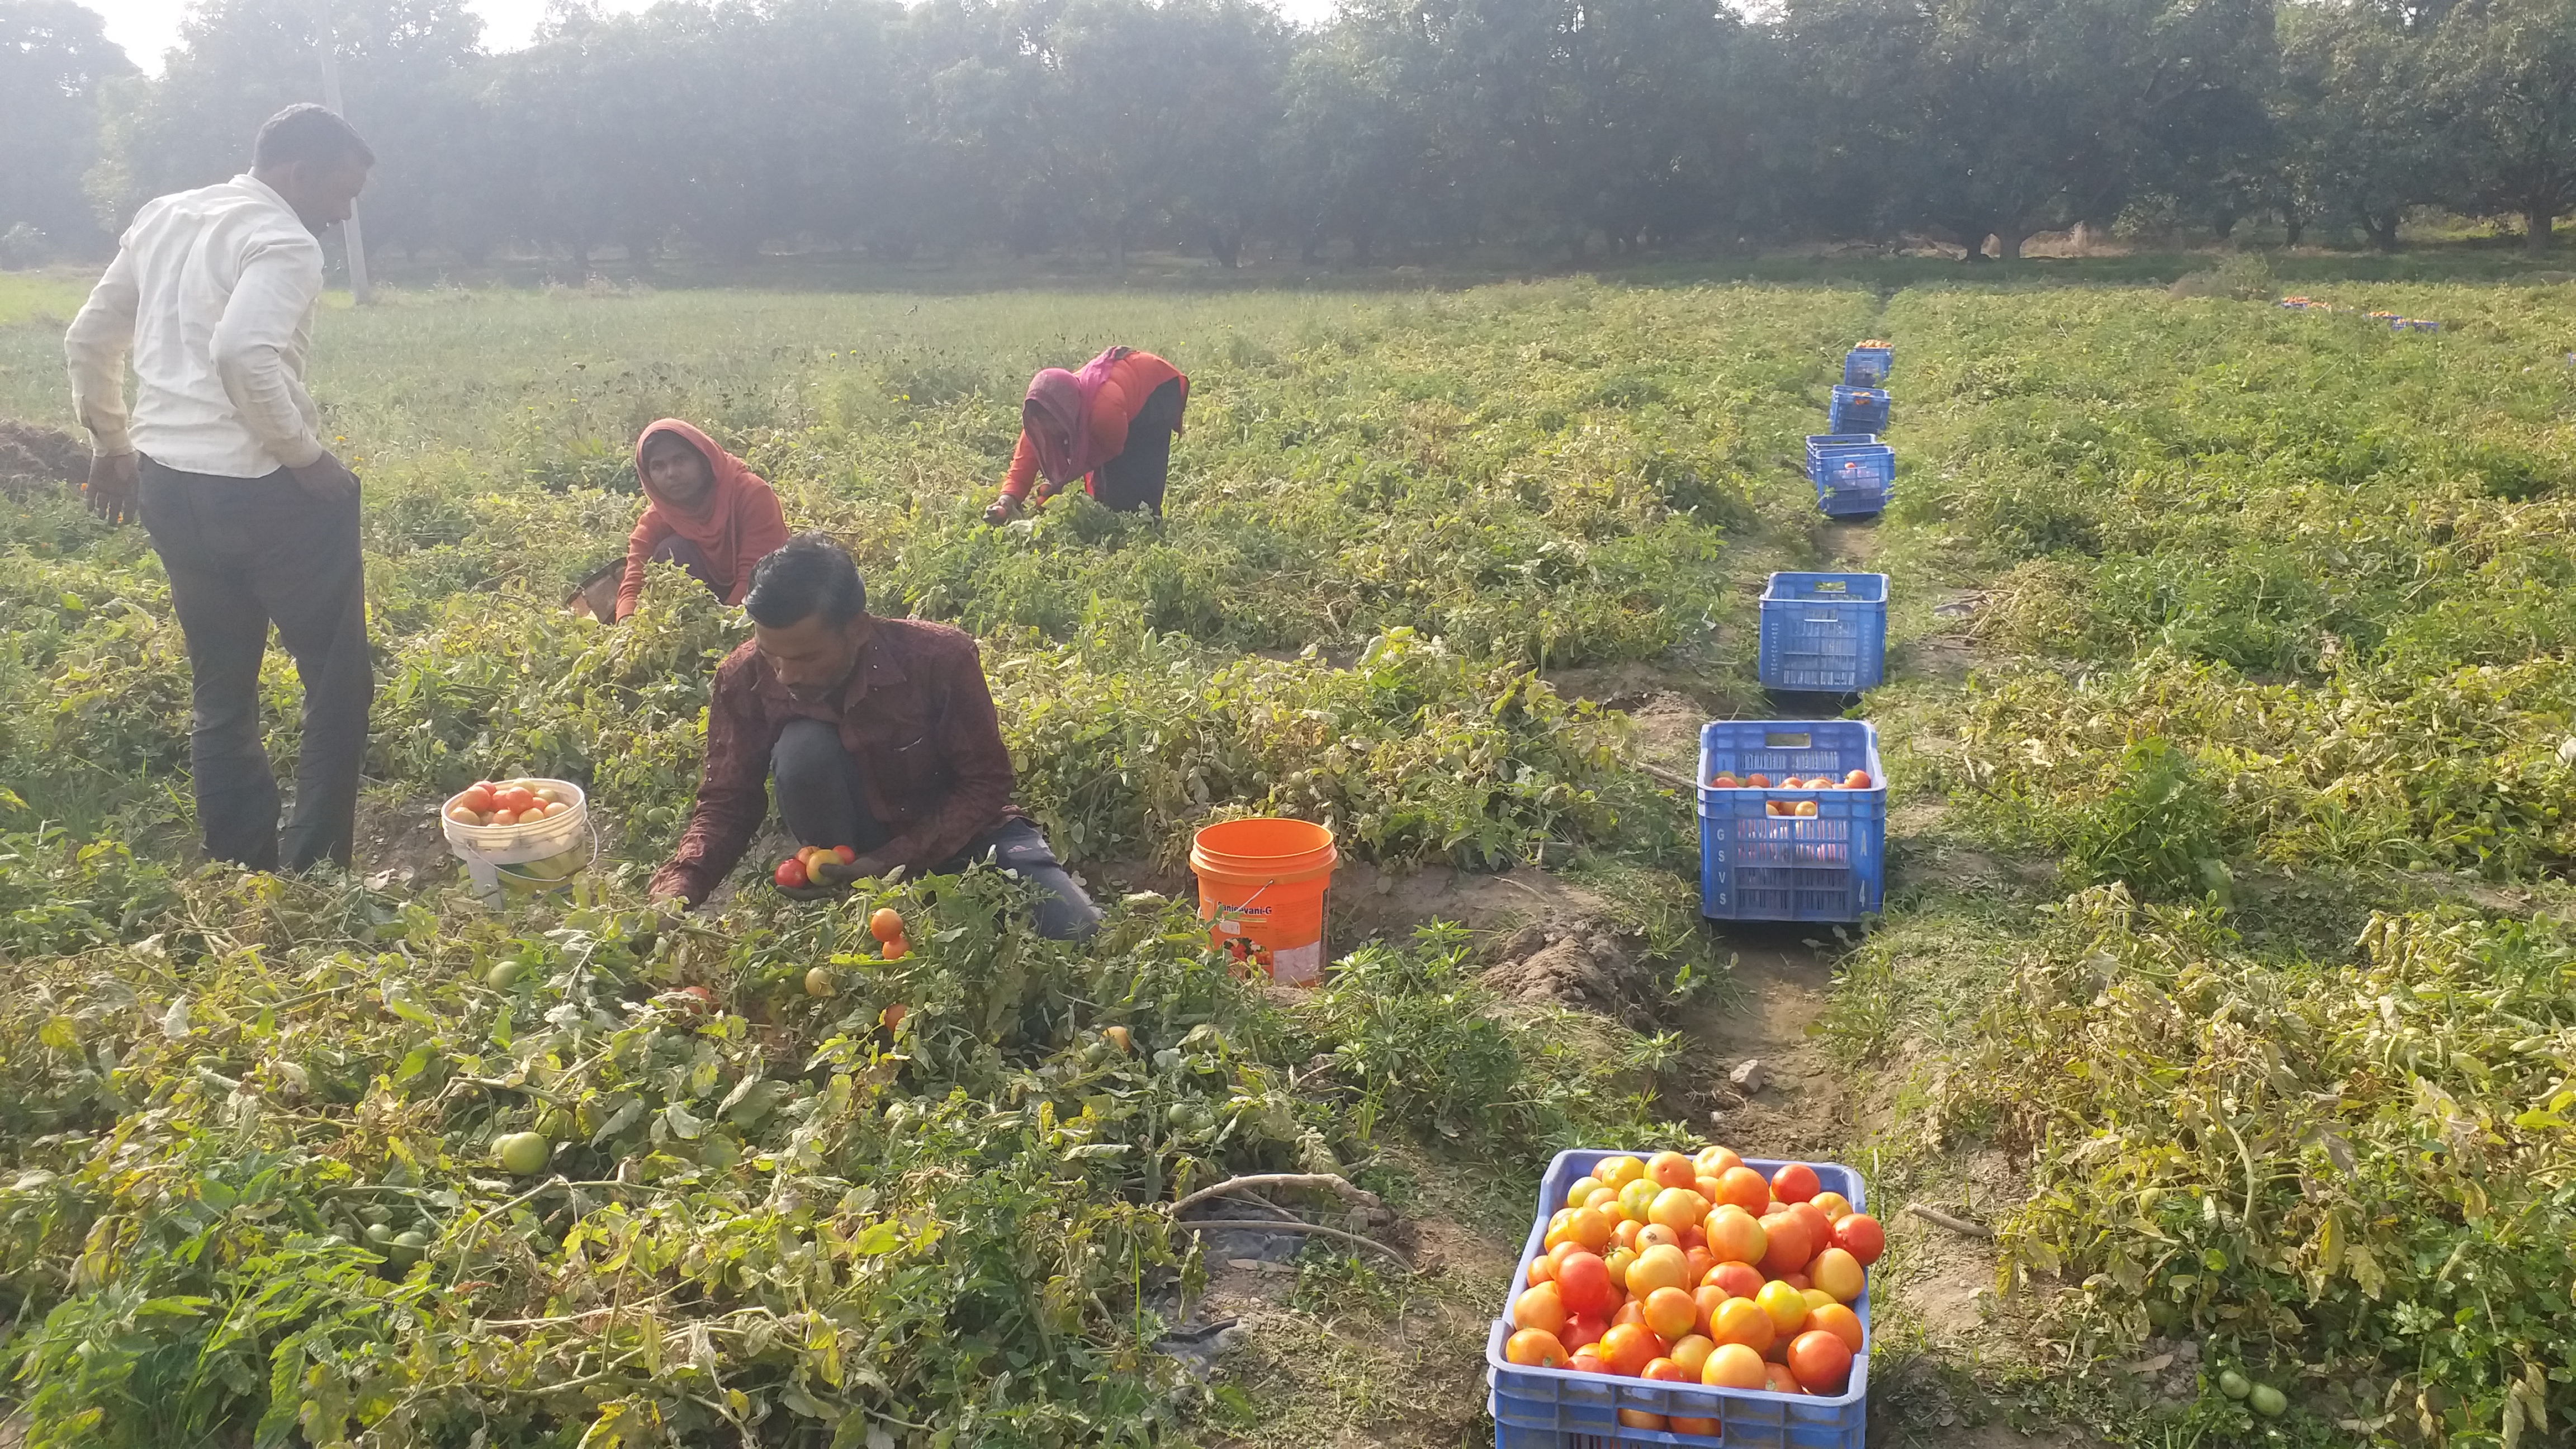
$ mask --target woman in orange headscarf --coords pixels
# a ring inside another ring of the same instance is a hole
[[[1035,374],[1024,401],[1022,434],[1000,495],[985,512],[985,521],[998,524],[1019,516],[1039,477],[1035,500],[1040,504],[1079,477],[1096,500],[1111,509],[1160,512],[1168,475],[1170,441],[1181,432],[1189,379],[1161,357],[1122,346],[1112,346],[1076,372],[1053,367]]]
[[[665,418],[646,427],[635,446],[636,471],[650,503],[632,532],[616,609],[618,621],[630,616],[638,605],[650,562],[678,562],[728,605],[739,605],[750,587],[753,566],[789,538],[781,507],[768,484],[693,425]]]

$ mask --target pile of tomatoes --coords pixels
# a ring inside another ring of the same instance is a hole
[[[1775,785],[1767,774],[1755,772],[1740,777],[1731,771],[1720,771],[1710,778],[1709,787],[1719,789],[1792,790],[1868,790],[1876,787],[1876,782],[1866,769],[1853,769],[1838,780],[1827,773],[1808,777],[1788,776]],[[1775,800],[1766,802],[1767,815],[1788,818],[1806,818],[1818,816],[1817,802],[1811,800]]]
[[[1511,1310],[1505,1357],[1514,1364],[1742,1390],[1831,1396],[1846,1390],[1854,1360],[1865,1350],[1865,1330],[1851,1304],[1863,1294],[1867,1269],[1884,1252],[1884,1228],[1838,1193],[1824,1190],[1813,1166],[1790,1162],[1766,1177],[1727,1148],[1710,1146],[1693,1157],[1674,1151],[1602,1158],[1571,1190],[1548,1224],[1541,1253],[1530,1260]],[[1622,1410],[1620,1420],[1630,1427],[1715,1435],[1717,1420]]]
[[[480,780],[450,799],[442,810],[446,818],[460,824],[479,826],[504,826],[532,823],[566,813],[573,807],[570,798],[561,785],[545,780],[523,779],[500,782]]]
[[[814,882],[814,866],[828,862],[847,864],[855,862],[857,854],[854,848],[846,845],[835,847],[807,846],[780,862],[773,870],[773,883],[784,888],[803,888]]]

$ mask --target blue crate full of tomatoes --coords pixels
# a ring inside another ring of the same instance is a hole
[[[1845,361],[1843,382],[1849,386],[1876,387],[1884,384],[1892,373],[1892,345],[1884,340],[1872,339],[1863,342],[1849,351]]]
[[[1888,429],[1891,412],[1891,396],[1886,389],[1837,385],[1832,388],[1829,416],[1829,432],[1834,434],[1883,433]]]
[[[1698,797],[1702,850],[1702,915],[1719,920],[1850,922],[1878,912],[1883,900],[1887,780],[1874,726],[1863,720],[1762,721],[1715,721],[1703,727]]]
[[[1558,1154],[1545,1177],[1539,1214],[1521,1256],[1506,1313],[1489,1331],[1488,1370],[1499,1449],[1706,1443],[1737,1449],[1862,1449],[1869,1340],[1868,1276],[1884,1247],[1884,1230],[1868,1212],[1859,1173],[1839,1164],[1744,1159],[1723,1146],[1709,1146],[1692,1155],[1580,1149]]]

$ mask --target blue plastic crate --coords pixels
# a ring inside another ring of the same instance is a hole
[[[1875,387],[1887,382],[1892,370],[1892,348],[1854,347],[1846,356],[1843,380],[1848,386]]]
[[[1888,576],[1876,573],[1775,572],[1760,602],[1758,677],[1765,688],[1850,694],[1878,686],[1883,680],[1888,601]]]
[[[1818,490],[1819,509],[1832,516],[1855,516],[1881,513],[1895,497],[1893,451],[1870,434],[1811,435],[1807,441],[1807,473]]]
[[[1846,1391],[1836,1396],[1788,1395],[1768,1391],[1734,1390],[1512,1365],[1502,1355],[1509,1330],[1507,1316],[1490,1326],[1487,1354],[1491,1412],[1496,1424],[1497,1449],[1610,1449],[1614,1446],[1685,1446],[1689,1449],[1864,1449],[1870,1311],[1867,1289],[1852,1305],[1864,1328],[1864,1353],[1856,1355]],[[1613,1150],[1576,1149],[1556,1154],[1542,1184],[1540,1209],[1517,1265],[1540,1252],[1547,1220],[1571,1186]],[[1721,1431],[1715,1437],[1630,1428],[1618,1423],[1618,1409],[1715,1419]],[[1866,1204],[1860,1173],[1844,1165],[1814,1162],[1823,1189],[1841,1192],[1860,1211]],[[1747,1159],[1767,1174],[1781,1162]]]
[[[1703,862],[1701,913],[1711,919],[1850,922],[1882,909],[1887,781],[1873,726],[1861,720],[1768,721],[1715,721],[1703,727],[1698,789]],[[1758,772],[1773,780],[1822,774],[1840,778],[1855,769],[1866,769],[1875,784],[1866,790],[1716,788],[1707,783],[1722,771],[1743,778]],[[1771,802],[1815,801],[1815,817],[1773,815]]]
[[[1891,405],[1890,394],[1884,389],[1836,385],[1833,390],[1828,431],[1833,434],[1883,433],[1888,428]]]

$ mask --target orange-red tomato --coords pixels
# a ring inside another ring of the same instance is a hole
[[[1772,1199],[1770,1184],[1758,1171],[1749,1167],[1739,1166],[1727,1170],[1719,1176],[1721,1202],[1735,1205],[1758,1217],[1769,1209]]]
[[[1712,1145],[1702,1149],[1694,1159],[1694,1167],[1700,1175],[1712,1178],[1720,1176],[1728,1168],[1743,1165],[1742,1157],[1724,1146]]]
[[[518,814],[510,809],[497,809],[489,816],[487,823],[496,826],[506,826],[518,823]]]
[[[1704,1220],[1687,1223],[1680,1229],[1680,1244],[1686,1253],[1693,1250],[1705,1250],[1707,1246],[1707,1236],[1705,1231]],[[1708,1200],[1702,1197],[1703,1204]]]
[[[492,792],[495,809],[523,813],[537,801],[532,791],[520,786],[506,786]]]
[[[1812,1280],[1804,1271],[1782,1275],[1779,1280],[1803,1292],[1814,1287]]]
[[[1676,1229],[1659,1223],[1646,1223],[1639,1227],[1636,1236],[1636,1248],[1641,1253],[1651,1246],[1661,1245],[1680,1246],[1680,1234]]]
[[[1789,1394],[1801,1394],[1805,1391],[1787,1364],[1781,1362],[1765,1361],[1766,1382],[1764,1386],[1768,1391]]]
[[[1647,1226],[1622,1218],[1614,1224],[1613,1241],[1617,1246],[1634,1250],[1642,1247],[1642,1233]],[[1609,1192],[1615,1202],[1615,1191],[1601,1188],[1600,1192]]]
[[[1683,1188],[1695,1185],[1697,1173],[1688,1157],[1676,1151],[1660,1151],[1649,1158],[1646,1164],[1646,1176],[1666,1188]]]
[[[1777,1278],[1802,1270],[1813,1257],[1817,1246],[1811,1230],[1805,1220],[1793,1214],[1783,1212],[1772,1214],[1761,1222],[1768,1242],[1760,1265],[1767,1275]]]
[[[1529,1262],[1526,1279],[1528,1285],[1533,1286],[1543,1283],[1552,1283],[1555,1260],[1546,1254],[1535,1255]]]
[[[1704,1226],[1711,1254],[1720,1262],[1759,1263],[1767,1250],[1767,1231],[1753,1215],[1735,1204],[1730,1203],[1707,1215]]]
[[[1599,1342],[1609,1327],[1605,1318],[1586,1316],[1573,1316],[1568,1318],[1565,1328],[1557,1336],[1570,1352],[1581,1353]]]
[[[1690,1382],[1694,1381],[1686,1370],[1675,1360],[1669,1357],[1658,1357],[1648,1361],[1638,1377],[1650,1380],[1669,1382]]]
[[[1774,1320],[1754,1300],[1730,1298],[1712,1314],[1709,1336],[1720,1345],[1733,1344],[1742,1345],[1758,1354],[1774,1342],[1778,1335]]]
[[[1538,1284],[1523,1291],[1514,1301],[1510,1320],[1516,1329],[1541,1331],[1554,1335],[1564,1330],[1568,1316],[1557,1285],[1551,1282]]]
[[[1723,1288],[1704,1285],[1693,1290],[1694,1305],[1697,1311],[1696,1326],[1699,1334],[1706,1335],[1710,1332],[1711,1318],[1717,1307],[1725,1302],[1731,1295]]]
[[[1664,1416],[1645,1410],[1622,1408],[1617,1411],[1617,1418],[1622,1427],[1650,1431],[1665,1431],[1667,1422]]]
[[[1855,1312],[1843,1304],[1833,1303],[1814,1308],[1801,1331],[1827,1331],[1842,1339],[1856,1356],[1865,1349],[1865,1331]]]
[[[1680,1366],[1689,1377],[1688,1381],[1697,1382],[1700,1371],[1707,1357],[1716,1347],[1713,1341],[1701,1334],[1693,1333],[1684,1336],[1672,1343],[1668,1351],[1669,1360]]]
[[[1771,781],[1766,774],[1756,772],[1747,776],[1745,782],[1747,787],[1757,789],[1766,789],[1771,788]]]
[[[1664,1287],[1653,1290],[1643,1301],[1640,1310],[1643,1324],[1667,1343],[1689,1336],[1696,1328],[1699,1316],[1697,1306],[1689,1292],[1677,1287]]]
[[[1587,1250],[1565,1254],[1558,1262],[1554,1280],[1564,1306],[1571,1314],[1606,1318],[1617,1307],[1619,1299],[1603,1259]]]
[[[1667,1417],[1667,1433],[1714,1438],[1721,1432],[1720,1420],[1704,1417],[1675,1415]]]
[[[478,784],[463,792],[456,803],[478,814],[489,813],[494,807],[494,796],[491,787]]]
[[[890,962],[903,959],[911,953],[911,946],[906,938],[898,936],[894,940],[883,944],[880,953],[883,959]]]
[[[1526,1329],[1512,1334],[1505,1347],[1507,1361],[1516,1365],[1554,1368],[1562,1366],[1570,1355],[1553,1333],[1535,1329]]]
[[[1883,1253],[1885,1244],[1884,1228],[1873,1215],[1854,1212],[1833,1224],[1832,1245],[1847,1251],[1864,1267],[1872,1266]]]
[[[1703,1385],[1740,1390],[1761,1389],[1765,1383],[1764,1365],[1759,1353],[1747,1346],[1736,1343],[1722,1343],[1713,1350],[1703,1364],[1701,1378]]]
[[[1867,770],[1856,768],[1847,773],[1844,780],[1844,788],[1865,790],[1873,787],[1874,781]]]
[[[1593,1348],[1585,1347],[1572,1351],[1566,1366],[1570,1371],[1597,1374],[1607,1374],[1611,1371]]]
[[[1819,1251],[1830,1243],[1833,1223],[1821,1208],[1810,1201],[1788,1205],[1784,1211],[1806,1223],[1814,1248]]]
[[[1705,1175],[1696,1179],[1693,1186],[1702,1196],[1713,1204],[1721,1203],[1723,1199],[1720,1192],[1718,1177],[1714,1175]]]
[[[1731,1297],[1752,1298],[1758,1295],[1765,1282],[1759,1269],[1741,1261],[1732,1261],[1719,1264],[1703,1277],[1703,1283],[1717,1288]]]
[[[1610,1327],[1632,1324],[1643,1326],[1643,1310],[1641,1300],[1632,1299],[1621,1304],[1610,1319]]]
[[[1665,1344],[1642,1324],[1616,1324],[1605,1333],[1599,1344],[1601,1356],[1612,1372],[1633,1377],[1639,1374],[1648,1362],[1663,1355]]]
[[[1848,1380],[1853,1357],[1852,1350],[1838,1334],[1817,1330],[1802,1333],[1789,1344],[1787,1364],[1801,1385],[1813,1394],[1829,1395],[1842,1393]]]
[[[1705,1246],[1696,1246],[1685,1249],[1686,1271],[1683,1286],[1695,1286],[1705,1281],[1708,1273],[1716,1266],[1717,1261]]]
[[[878,908],[869,917],[869,928],[872,935],[880,942],[887,942],[902,937],[906,934],[904,921],[898,912],[890,908]],[[855,859],[855,853],[847,857],[842,857],[844,864]]]

